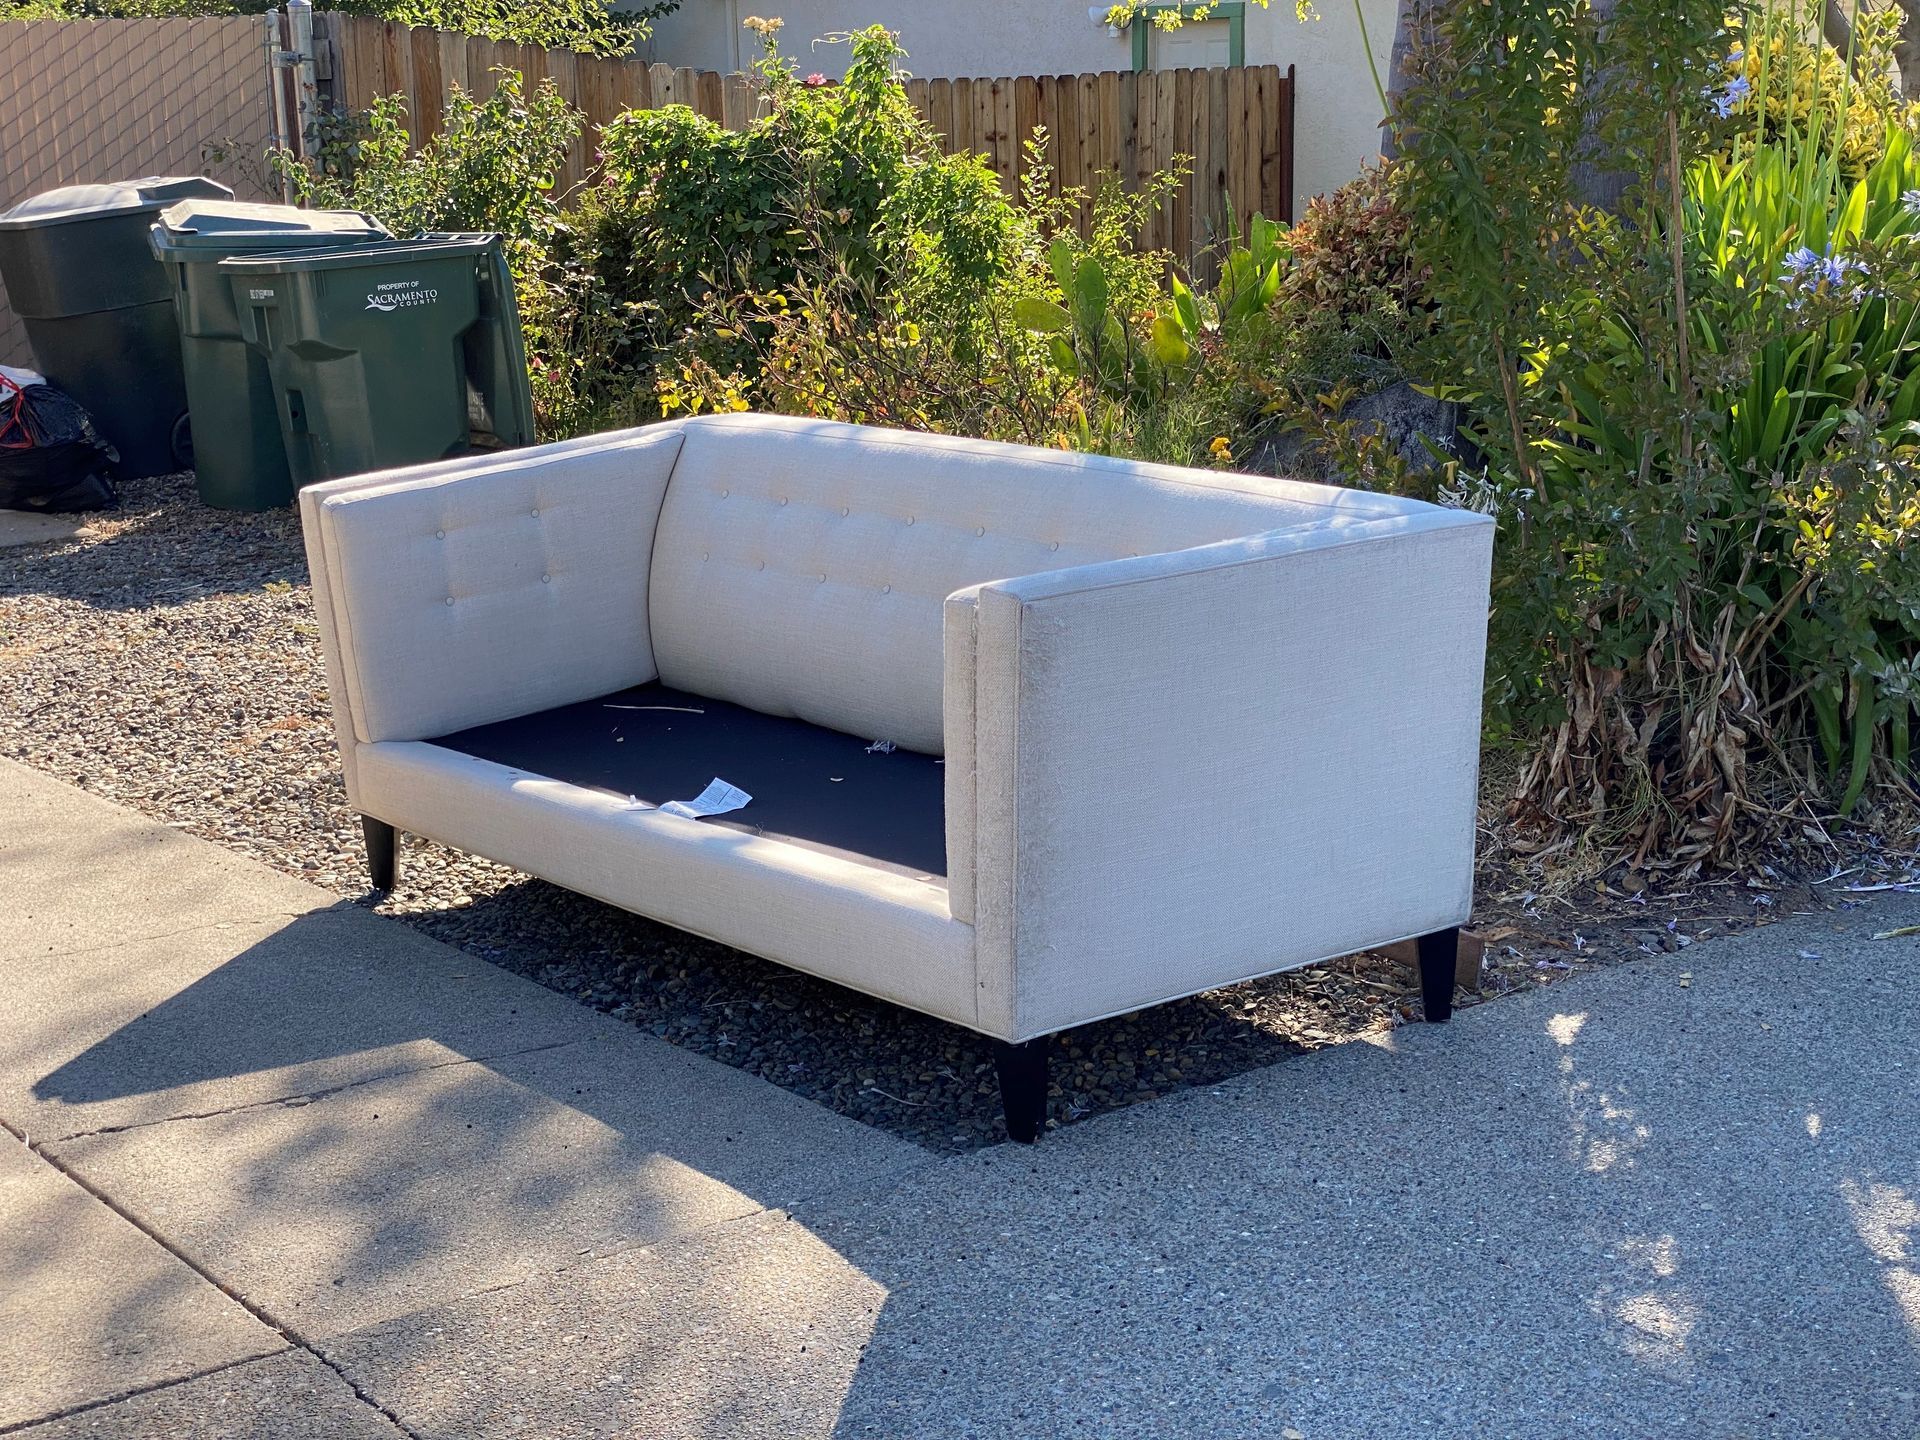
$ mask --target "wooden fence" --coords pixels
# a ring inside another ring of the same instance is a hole
[[[1180,156],[1191,157],[1191,173],[1139,239],[1191,263],[1222,232],[1228,200],[1239,214],[1292,219],[1294,96],[1293,69],[1267,66],[1004,78],[907,80],[906,93],[953,154],[973,150],[986,158],[1010,193],[1017,193],[1028,163],[1026,141],[1038,126],[1049,132],[1050,190],[1097,187],[1108,173],[1131,191]],[[752,78],[499,42],[330,12],[315,18],[322,85],[337,108],[364,109],[381,95],[404,95],[416,143],[435,134],[452,85],[485,97],[497,69],[519,70],[529,86],[548,78],[588,119],[561,178],[565,186],[583,181],[590,173],[594,130],[628,109],[683,104],[733,129],[743,128],[762,111],[763,96]]]
[[[252,200],[268,197],[259,158],[268,135],[265,33],[259,15],[192,18],[57,20],[0,23],[0,211],[43,190],[66,185],[115,181],[148,175],[212,174]],[[24,332],[0,291],[0,363],[25,365],[31,360]]]

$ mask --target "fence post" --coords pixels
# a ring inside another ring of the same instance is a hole
[[[293,87],[297,121],[297,150],[303,158],[313,154],[317,144],[318,94],[314,17],[311,0],[287,0],[290,48],[294,56],[293,71]]]
[[[287,0],[285,11],[270,10],[264,16],[270,127],[269,137],[272,148],[305,160],[316,150],[317,76],[314,55],[313,11],[309,0]],[[283,200],[291,203],[295,197],[290,177],[282,171],[277,182]]]
[[[338,12],[323,11],[315,13],[313,52],[316,70],[316,119],[319,112],[345,113],[351,108],[341,32],[342,17]]]
[[[263,53],[268,104],[268,143],[270,152],[278,152],[286,146],[286,112],[279,59],[280,52],[280,13],[270,9],[261,17]],[[283,201],[290,199],[290,185],[286,176],[279,175],[276,186]]]

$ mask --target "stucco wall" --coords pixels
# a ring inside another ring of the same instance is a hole
[[[1087,0],[687,0],[680,12],[656,22],[652,58],[693,68],[731,70],[757,54],[755,37],[741,31],[737,20],[753,13],[783,18],[782,47],[805,68],[835,74],[845,67],[845,47],[810,44],[815,37],[881,22],[900,32],[913,74],[930,77],[1076,73],[1131,68],[1130,42],[1089,17]],[[1378,152],[1381,105],[1365,58],[1354,7],[1339,0],[1323,0],[1320,19],[1298,22],[1290,0],[1275,0],[1267,10],[1249,3],[1246,24],[1246,62],[1297,67],[1295,215],[1302,212],[1307,197],[1335,188],[1356,174],[1365,158]],[[1385,75],[1395,13],[1392,0],[1360,0],[1378,67]]]

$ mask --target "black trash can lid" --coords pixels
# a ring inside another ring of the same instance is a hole
[[[232,197],[231,188],[202,176],[148,177],[127,181],[76,185],[44,191],[0,213],[0,231],[29,229],[155,211],[188,197]]]
[[[171,205],[162,212],[152,227],[152,246],[159,255],[191,250],[217,251],[224,255],[238,251],[341,245],[390,238],[390,232],[376,218],[363,212],[344,210],[305,210],[286,205],[231,200],[194,198]]]

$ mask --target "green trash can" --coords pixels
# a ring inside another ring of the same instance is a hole
[[[478,274],[481,285],[481,323],[464,338],[465,358],[477,435],[485,446],[498,447],[532,444],[536,434],[524,338],[518,317],[514,286],[504,247],[497,237],[431,232],[418,238],[429,241],[491,239],[485,268]]]
[[[167,269],[178,319],[198,492],[205,503],[222,509],[261,510],[288,504],[294,495],[266,353],[249,342],[228,275],[217,267],[235,255],[284,252],[300,248],[332,248],[392,238],[381,222],[359,211],[305,211],[291,206],[213,199],[183,201],[161,212],[148,234],[152,252]]]
[[[534,440],[531,398],[516,306],[498,235],[432,235],[417,240],[376,242],[351,248],[234,258],[221,262],[250,340],[268,353],[287,457],[296,485],[485,449],[526,444]]]
[[[149,177],[122,182],[71,186],[44,192],[0,213],[0,278],[12,310],[22,318],[37,369],[91,412],[101,432],[120,453],[123,473],[134,478],[184,468],[173,449],[186,401],[178,330],[169,277],[149,251],[147,233],[154,213],[186,197],[230,197],[228,187],[202,177]]]

